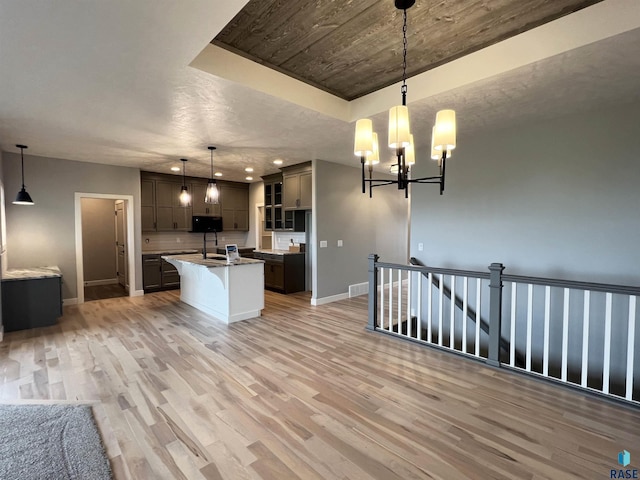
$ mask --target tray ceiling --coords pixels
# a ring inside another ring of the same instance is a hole
[[[402,11],[396,9],[392,0],[354,0],[350,1],[300,0],[294,3],[280,0],[250,0],[246,5],[210,43],[221,47],[347,100],[352,100],[400,81],[402,76]],[[413,76],[571,13],[597,3],[602,0],[419,0],[408,11],[408,77]]]

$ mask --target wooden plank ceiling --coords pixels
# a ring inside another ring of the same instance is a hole
[[[294,2],[282,0],[251,0],[214,39],[212,43],[347,100],[354,99],[400,81],[402,77],[402,11],[395,8],[393,0],[298,0]],[[410,77],[601,1],[595,0],[418,0],[408,11],[408,42],[407,73]]]

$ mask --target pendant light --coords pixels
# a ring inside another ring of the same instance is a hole
[[[372,129],[372,121],[368,119],[361,119],[356,122],[356,127],[354,145],[354,154],[360,158],[362,171],[362,192],[365,193],[367,182],[369,186],[369,196],[372,197],[372,187],[396,184],[399,190],[404,190],[405,197],[408,198],[409,183],[430,183],[440,185],[440,195],[444,192],[446,159],[451,156],[451,152],[456,146],[456,119],[454,110],[442,110],[437,113],[435,126],[432,131],[432,158],[438,160],[440,175],[411,179],[409,173],[411,168],[415,163],[415,145],[410,127],[409,112],[407,105],[407,10],[415,4],[415,0],[394,0],[395,7],[403,12],[403,45],[402,84],[401,89],[402,101],[401,105],[394,106],[389,111],[388,144],[397,158],[397,163],[392,165],[391,171],[397,178],[372,178],[373,166],[379,158],[376,133]],[[368,165],[369,177],[365,178],[365,165]]]
[[[180,159],[183,163],[183,184],[181,188],[181,192],[179,196],[180,204],[184,207],[190,206],[191,200],[191,196],[188,191],[186,184],[185,174],[186,170],[186,165],[187,159]]]
[[[21,158],[22,180],[22,187],[20,191],[19,191],[13,204],[20,205],[35,205],[31,197],[25,188],[24,179],[24,163],[23,150],[29,147],[25,145],[17,145],[15,146],[21,150]]]
[[[214,146],[209,146],[208,148],[211,153],[211,159],[210,164],[211,168],[211,172],[206,191],[204,202],[208,204],[219,204],[219,191],[213,172],[213,151],[217,148]]]

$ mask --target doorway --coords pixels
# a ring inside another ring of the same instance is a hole
[[[75,193],[75,202],[77,304],[92,300],[125,296],[133,296],[135,292],[135,274],[134,263],[129,252],[133,252],[134,243],[133,232],[133,197],[129,195],[95,194],[88,193]]]

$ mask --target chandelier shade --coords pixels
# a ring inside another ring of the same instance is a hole
[[[436,116],[436,123],[434,128],[432,148],[438,151],[449,151],[456,148],[456,116],[454,110],[440,110]]]
[[[404,105],[393,106],[389,111],[389,139],[388,144],[390,148],[395,148],[397,149],[407,147],[410,143],[410,133],[409,114],[408,107]]]
[[[369,119],[361,119],[356,122],[356,128],[354,142],[354,155],[361,157],[366,157],[373,153],[373,136],[372,121]]]
[[[366,161],[364,162],[368,165],[375,165],[380,163],[379,156],[379,150],[378,137],[377,133],[373,132],[372,135],[372,153],[366,156]]]

